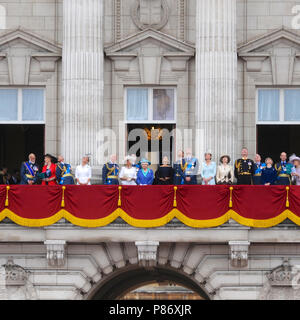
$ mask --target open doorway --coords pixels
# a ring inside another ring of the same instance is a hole
[[[19,170],[21,166],[22,161],[27,160],[30,153],[35,153],[37,158],[37,162],[40,166],[43,160],[44,150],[44,137],[45,125],[22,125],[0,124],[0,167],[6,166],[9,172],[13,173],[15,170]]]
[[[262,157],[263,160],[267,157],[271,157],[275,162],[279,161],[279,157],[281,152],[286,152],[289,156],[294,153],[300,156],[300,125],[257,125],[257,151]]]
[[[171,164],[172,164],[174,144],[174,134],[175,125],[169,124],[127,124],[127,144],[128,150],[132,150],[133,146],[138,144],[142,139],[146,140],[144,144],[141,144],[141,148],[132,152],[136,154],[138,159],[145,157],[152,162],[155,166],[161,163],[164,156],[168,156]],[[143,132],[142,138],[132,133],[136,129],[144,130],[138,132]]]

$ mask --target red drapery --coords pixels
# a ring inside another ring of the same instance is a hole
[[[148,228],[163,226],[176,217],[185,225],[196,228],[202,228],[215,227],[223,224],[231,218],[244,225],[252,227],[273,227],[288,218],[300,226],[300,187],[294,186],[289,187],[281,186],[179,186],[88,186],[0,186],[0,221],[6,217],[23,226],[38,227],[50,225],[63,218],[78,226],[87,227],[98,227],[107,225],[120,217],[132,226]]]

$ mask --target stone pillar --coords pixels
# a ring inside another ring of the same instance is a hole
[[[104,66],[103,41],[103,1],[95,0],[64,0],[63,5],[63,69],[62,73],[63,85],[63,89],[61,147],[61,152],[64,156],[66,161],[74,165],[79,164],[82,156],[86,154],[91,154],[91,165],[97,165],[97,135],[103,127],[103,88]]]
[[[196,94],[195,125],[197,130],[196,151],[199,156],[203,158],[203,153],[207,151],[211,152],[216,160],[223,154],[227,154],[235,158],[235,147],[237,140],[236,134],[237,118],[236,96],[237,84],[237,57],[236,34],[236,0],[197,0],[196,53]]]

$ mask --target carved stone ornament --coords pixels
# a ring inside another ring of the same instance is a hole
[[[138,256],[139,264],[142,266],[147,267],[147,266],[151,267],[156,265],[157,261],[157,251],[159,244],[159,242],[155,241],[138,241],[134,244],[136,244],[138,251]]]
[[[153,1],[145,0],[136,0],[132,7],[131,12],[131,16],[133,21],[138,28],[142,30],[150,28],[158,30],[162,29],[166,25],[168,21],[169,15],[169,9],[166,0],[151,0]]]
[[[229,241],[231,260],[231,264],[233,267],[240,268],[247,267],[248,263],[248,251],[250,243],[251,242],[245,241]]]
[[[284,260],[283,264],[270,272],[266,274],[267,277],[271,286],[299,286],[299,267],[291,266],[288,260]]]
[[[46,245],[47,251],[47,256],[48,264],[51,266],[63,266],[65,263],[65,251],[66,241],[62,240],[48,240],[43,243]]]
[[[8,259],[7,263],[4,265],[2,265],[2,270],[3,272],[1,273],[3,284],[7,286],[25,286],[30,272],[26,270],[22,267],[18,265],[14,264],[13,260],[12,259]]]
[[[284,260],[283,264],[277,267],[271,271],[265,274],[268,280],[266,281],[261,290],[259,297],[260,300],[300,300],[300,266],[291,266],[288,260]]]

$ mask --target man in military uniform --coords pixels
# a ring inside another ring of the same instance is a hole
[[[281,161],[275,164],[275,168],[277,172],[278,177],[276,185],[291,185],[291,177],[292,169],[293,165],[287,162],[287,154],[284,152],[282,152],[280,156],[280,159]]]
[[[39,169],[36,163],[36,158],[35,154],[31,153],[28,157],[29,161],[25,162],[22,163],[20,171],[21,179],[21,180],[20,184],[25,185],[32,185],[37,183],[38,181],[38,173]]]
[[[57,183],[61,185],[71,185],[75,184],[73,175],[72,174],[71,168],[70,164],[65,163],[64,158],[61,154],[57,159],[58,161],[56,168],[56,175]]]
[[[184,158],[184,153],[181,149],[178,153],[178,158],[173,167],[174,169],[174,185],[180,185],[184,184],[185,180],[185,172],[187,165],[187,164]]]
[[[248,150],[247,148],[243,148],[241,152],[241,154],[242,158],[235,161],[235,165],[234,172],[235,176],[237,179],[237,184],[240,185],[251,185],[252,183],[252,177],[254,174],[255,170],[254,161],[250,159],[248,159]]]
[[[253,184],[256,185],[262,185],[261,179],[261,175],[263,168],[267,167],[266,166],[266,164],[261,162],[261,156],[258,154],[256,154],[255,159],[254,167]]]
[[[186,170],[184,171],[185,179],[185,183],[183,184],[190,185],[197,185],[197,177],[199,166],[198,159],[192,156],[192,151],[191,149],[187,149],[186,152],[186,156],[185,160],[186,164]]]
[[[102,180],[104,185],[117,185],[119,184],[118,177],[120,169],[118,164],[116,163],[117,157],[116,155],[111,155],[110,160],[108,163],[104,164],[102,171]]]

